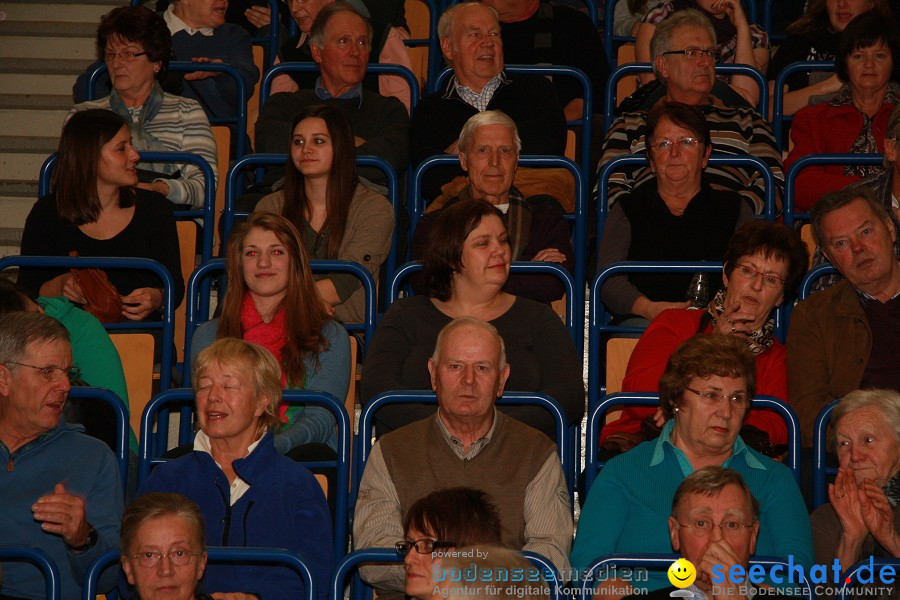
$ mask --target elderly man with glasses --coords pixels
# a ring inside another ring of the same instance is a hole
[[[622,103],[620,116],[612,123],[605,139],[598,170],[616,157],[645,152],[648,111],[659,102],[674,101],[700,107],[709,125],[714,155],[754,156],[767,163],[780,187],[783,177],[781,156],[769,126],[756,110],[748,106],[745,100],[723,83],[717,83],[715,65],[718,58],[715,31],[707,18],[697,10],[679,11],[658,25],[651,41],[651,57],[654,73],[661,84],[647,84]],[[711,188],[735,191],[748,202],[756,215],[764,211],[765,180],[756,168],[712,165],[706,171]],[[619,170],[610,177],[608,188],[608,204],[612,204],[623,194],[652,179],[653,173],[649,167],[637,166]]]
[[[81,582],[88,566],[105,551],[118,546],[119,524],[123,509],[123,495],[115,458],[103,442],[84,435],[82,426],[66,424],[61,418],[71,385],[69,380],[76,376],[68,333],[58,321],[40,313],[15,312],[0,318],[0,458],[6,466],[0,473],[0,538],[3,544],[31,546],[41,550],[58,566],[63,600],[75,600],[81,597]],[[44,580],[35,568],[23,562],[3,562],[2,598],[39,598],[44,596]]]

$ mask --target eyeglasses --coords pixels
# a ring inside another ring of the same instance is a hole
[[[675,147],[676,145],[682,149],[685,150],[693,149],[702,143],[700,139],[692,137],[686,137],[676,141],[666,139],[647,145],[652,149],[658,152],[669,151]]]
[[[764,273],[749,265],[737,263],[735,271],[744,278],[750,280],[755,280],[758,275],[762,276],[763,282],[767,287],[776,288],[784,285],[784,279],[772,273]]]
[[[187,550],[174,550],[167,553],[162,553],[154,551],[148,551],[130,555],[130,558],[137,560],[139,566],[143,568],[156,568],[164,557],[168,557],[172,565],[177,566],[185,566],[191,564],[195,557],[199,556],[202,552],[194,552]]]
[[[147,55],[147,51],[140,52],[136,52],[129,50],[121,50],[117,52],[109,51],[104,52],[104,58],[106,63],[111,63],[117,56],[121,61],[129,63],[134,61],[137,57]]]
[[[743,406],[746,404],[746,394],[742,392],[737,392],[733,394],[719,394],[713,391],[703,392],[686,386],[686,390],[694,393],[706,401],[706,403],[710,405],[718,405],[721,400],[727,400],[736,405]]]
[[[696,519],[688,523],[678,523],[679,527],[690,528],[695,535],[701,535],[708,534],[714,526],[719,527],[725,535],[735,535],[744,531],[744,529],[753,527],[755,522],[748,525],[741,522],[735,519],[729,519],[716,523],[706,519]]]
[[[65,368],[53,366],[39,366],[10,361],[5,364],[12,365],[22,366],[38,370],[43,378],[48,382],[58,381],[61,377],[66,376],[70,381],[79,379],[81,375],[81,370],[77,367],[71,367]]]
[[[719,51],[714,49],[687,48],[683,50],[672,50],[663,52],[662,55],[683,55],[690,58],[697,59],[706,56],[714,62],[718,62],[721,55]]]
[[[425,538],[414,541],[403,541],[395,543],[395,548],[399,557],[404,557],[409,553],[412,548],[415,548],[416,552],[420,554],[429,554],[439,549],[446,548],[451,548],[456,546],[456,542],[440,541]]]

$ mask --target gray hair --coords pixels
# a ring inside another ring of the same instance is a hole
[[[701,11],[694,9],[688,9],[673,13],[672,15],[657,25],[650,42],[650,58],[654,75],[662,81],[662,77],[657,66],[657,59],[665,52],[673,49],[670,45],[674,30],[679,27],[700,27],[706,30],[712,40],[714,47],[716,43],[716,33],[708,18]]]
[[[900,393],[893,390],[883,389],[869,389],[865,390],[856,390],[847,394],[840,400],[831,413],[831,424],[836,428],[841,419],[850,413],[861,408],[870,407],[878,409],[893,432],[896,440],[900,443]]]
[[[499,25],[499,13],[491,6],[483,4],[479,1],[468,1],[455,4],[446,9],[440,17],[437,28],[439,39],[447,38],[451,37],[457,13],[470,6],[480,6],[490,11]]]
[[[464,316],[455,319],[443,327],[439,333],[436,341],[432,359],[435,364],[439,363],[440,352],[445,336],[460,327],[469,326],[475,327],[487,332],[499,343],[499,354],[498,367],[501,371],[506,367],[507,361],[504,340],[496,328],[490,323],[474,317]]]
[[[70,338],[68,332],[60,322],[51,317],[39,312],[11,312],[0,318],[0,364],[5,364],[22,361],[28,345],[35,342],[49,342],[62,341],[69,342]],[[65,368],[70,365],[58,365]]]
[[[349,12],[359,17],[367,26],[369,42],[371,46],[373,35],[373,28],[370,22],[356,8],[349,4],[340,0],[336,0],[322,8],[316,17],[310,30],[309,37],[309,44],[322,48],[325,41],[325,30],[330,19],[335,15],[342,12]]]
[[[737,471],[719,466],[707,466],[696,471],[684,479],[675,492],[672,502],[672,516],[677,517],[676,513],[684,497],[690,494],[698,494],[708,496],[717,496],[727,485],[735,485],[739,487],[748,500],[754,521],[759,519],[760,505],[742,477]]]
[[[813,207],[810,213],[810,218],[815,238],[819,246],[824,247],[824,242],[822,228],[822,222],[827,215],[848,205],[858,199],[865,201],[869,206],[877,218],[883,221],[890,221],[890,216],[886,208],[876,196],[874,191],[867,187],[857,185],[824,194]]]
[[[512,131],[516,146],[517,154],[521,153],[522,143],[515,122],[504,112],[497,110],[487,110],[475,114],[467,120],[462,129],[459,136],[459,147],[461,151],[466,152],[468,151],[470,140],[478,127],[492,125],[501,125],[506,127]]]

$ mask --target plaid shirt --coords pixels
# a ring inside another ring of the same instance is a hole
[[[480,112],[485,111],[493,96],[496,91],[505,78],[502,70],[488,82],[482,89],[480,93],[476,93],[466,86],[460,84],[455,74],[453,80],[453,86],[462,100]]]

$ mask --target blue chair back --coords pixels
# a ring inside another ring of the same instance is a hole
[[[395,404],[431,404],[437,407],[437,398],[433,392],[421,390],[404,390],[387,392],[377,395],[362,407],[359,422],[359,432],[355,452],[354,501],[370,453],[374,432],[374,419],[376,412],[386,405]],[[573,496],[573,472],[575,429],[566,427],[567,419],[562,409],[555,400],[545,395],[527,392],[505,392],[496,402],[496,406],[541,406],[550,412],[555,422],[557,451],[565,472],[571,500]]]
[[[45,599],[50,600],[59,600],[61,596],[61,582],[58,567],[43,551],[36,547],[11,545],[7,546],[3,545],[0,549],[0,561],[7,562],[25,562],[33,565],[40,570],[45,582]]]
[[[619,80],[625,76],[643,73],[652,73],[652,63],[636,63],[626,63],[615,69],[607,81],[606,86],[606,99],[603,129],[604,134],[608,131],[614,119],[617,105],[617,85]],[[740,64],[716,64],[715,69],[717,75],[740,75],[750,77],[756,82],[759,89],[759,102],[756,108],[761,115],[768,115],[768,83],[764,75],[757,69],[748,65]]]
[[[659,405],[659,396],[655,393],[640,393],[628,392],[607,395],[589,410],[585,446],[585,492],[587,493],[605,463],[598,458],[600,432],[605,419],[605,413],[615,406],[628,405],[651,406],[655,407]],[[775,397],[765,396],[757,396],[752,399],[751,409],[764,409],[776,411],[785,421],[788,431],[788,446],[787,463],[796,481],[800,481],[800,439],[799,423],[796,414],[790,406]]]
[[[232,118],[214,118],[209,120],[211,124],[225,123],[234,125],[235,137],[235,156],[239,158],[248,152],[246,133],[247,129],[247,103],[249,96],[246,83],[235,67],[226,63],[198,63],[186,61],[170,61],[168,71],[187,73],[198,71],[207,71],[218,72],[228,76],[234,80],[237,92],[237,114]],[[95,100],[95,86],[100,76],[107,72],[107,64],[100,62],[88,73],[86,100]]]
[[[262,46],[266,51],[265,56],[264,67],[267,68],[271,67],[278,53],[281,43],[280,38],[281,28],[279,2],[278,0],[267,0],[267,5],[271,12],[271,17],[268,36],[262,37],[255,37],[251,39],[252,44]],[[290,19],[292,25],[296,26],[294,20]],[[140,2],[140,0],[132,0],[132,2]],[[289,2],[285,7],[289,8]],[[270,25],[275,23],[275,27]]]
[[[336,473],[334,490],[328,491],[335,494],[334,550],[337,561],[343,557],[347,546],[348,534],[351,445],[352,428],[350,419],[342,403],[328,393],[303,390],[283,390],[283,401],[291,405],[304,405],[313,404],[328,409],[336,419],[338,444],[336,461],[303,462],[307,468],[334,468]],[[188,388],[179,388],[158,394],[147,404],[142,415],[140,452],[138,468],[138,487],[149,477],[150,468],[167,461],[161,457],[166,453],[168,432],[168,414],[177,407],[181,415],[179,445],[193,441],[194,391]],[[157,430],[154,435],[153,429],[156,424]]]
[[[851,154],[815,154],[805,156],[799,159],[788,168],[785,174],[784,211],[784,222],[786,226],[793,227],[796,220],[809,220],[809,214],[803,213],[795,213],[794,206],[794,199],[797,176],[801,170],[810,165],[839,165],[843,166],[854,165],[882,165],[883,159],[883,154]]]
[[[828,476],[836,476],[837,468],[826,466],[827,452],[827,432],[833,410],[841,400],[835,399],[825,406],[816,417],[814,428],[813,447],[813,509],[817,508],[828,501],[826,484]]]
[[[214,235],[215,198],[216,182],[211,166],[204,158],[196,154],[183,152],[140,152],[141,162],[170,163],[183,163],[195,165],[202,171],[204,178],[204,205],[203,209],[175,211],[174,215],[177,220],[184,220],[203,219],[205,225],[202,230],[201,253],[203,262],[212,258]],[[52,172],[58,159],[58,153],[53,153],[44,162],[39,173],[39,198],[50,193]]]
[[[210,319],[210,283],[212,277],[225,272],[225,259],[214,259],[198,267],[192,274],[187,283],[187,298],[185,346],[184,350],[185,362],[182,366],[182,385],[190,385],[191,373],[190,355],[193,335],[199,326]],[[312,260],[309,265],[313,273],[350,273],[360,280],[364,290],[365,302],[365,314],[363,323],[342,324],[350,332],[360,332],[364,334],[363,353],[366,349],[375,331],[377,302],[375,280],[367,269],[352,261],[332,260]],[[219,302],[223,300],[227,291],[225,279],[219,289]]]
[[[123,498],[127,488],[130,420],[123,401],[113,392],[105,388],[82,386],[70,388],[69,398],[94,399],[101,401],[112,408],[115,414],[116,422],[115,453],[117,461],[120,479],[123,487]]]
[[[160,329],[162,333],[161,348],[161,365],[174,365],[174,282],[167,268],[155,260],[143,258],[75,257],[47,256],[28,256],[12,255],[0,259],[0,271],[12,267],[41,269],[46,268],[64,269],[75,268],[127,269],[150,271],[163,282],[163,321],[131,321],[104,325],[107,331]],[[160,374],[160,390],[165,390],[171,387],[171,368],[162,368]]]
[[[589,597],[593,596],[594,574],[603,569],[625,567],[642,567],[662,571],[666,570],[681,556],[674,554],[612,554],[598,559],[585,570],[582,579],[581,591],[582,597]],[[782,572],[788,573],[790,564],[781,558],[761,556],[752,556],[749,562],[749,566],[761,565],[768,573],[774,565],[782,566]],[[803,593],[800,597],[806,600],[817,600],[812,585],[805,578],[797,584],[803,588]]]
[[[316,582],[309,567],[301,556],[283,549],[240,547],[225,547],[207,546],[208,563],[226,563],[272,565],[278,565],[288,567],[295,571],[303,580],[304,588],[302,595],[294,591],[301,600],[315,600],[317,585],[325,585],[325,582]],[[100,577],[105,570],[120,564],[120,550],[112,549],[97,557],[91,564],[85,574],[83,586],[83,600],[94,600],[100,592],[97,588]]]
[[[793,120],[793,115],[784,115],[784,101],[785,87],[789,78],[799,73],[804,73],[812,71],[834,71],[834,61],[803,61],[793,63],[789,65],[779,73],[775,80],[772,102],[773,108],[772,128],[778,149],[783,150],[786,146],[784,137],[785,125]],[[770,20],[771,0],[766,0],[766,18]]]
[[[262,79],[260,95],[260,113],[262,113],[264,105],[270,95],[271,86],[274,78],[280,75],[298,72],[318,72],[319,68],[316,62],[283,62],[268,69]],[[405,80],[410,90],[410,97],[411,111],[415,109],[420,99],[420,92],[418,82],[414,74],[407,68],[401,65],[393,64],[370,64],[366,68],[367,74],[380,74],[395,75],[401,77]]]
[[[797,303],[801,302],[811,295],[813,286],[819,278],[838,273],[831,263],[825,263],[815,267],[808,271],[801,282],[798,292]],[[788,332],[791,315],[797,306],[793,303],[784,303],[788,306],[784,306],[785,311],[784,329]]]

